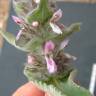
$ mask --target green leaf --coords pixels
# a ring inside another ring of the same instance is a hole
[[[23,51],[28,52],[28,50],[20,47],[15,44],[16,37],[10,32],[1,31],[3,30],[1,29],[0,28],[0,33],[8,43],[12,45],[18,49]]]
[[[33,21],[37,21],[41,24],[43,24],[47,22],[52,16],[53,12],[52,14],[52,10],[51,12],[50,9],[48,7],[48,0],[40,0],[40,3],[38,7],[31,12],[26,16],[26,21],[27,19],[28,23],[32,23]]]
[[[82,87],[76,84],[72,81],[68,81],[70,82],[59,83],[61,84],[59,85],[63,90],[64,93],[68,96],[92,96],[89,91]]]
[[[66,95],[61,93],[60,90],[58,90],[55,86],[51,85],[46,85],[48,84],[38,81],[32,81],[32,83],[33,83],[39,88],[50,94],[50,96],[68,96]]]
[[[40,74],[41,72],[42,71],[38,72],[37,70],[33,70],[36,71],[32,73],[32,71],[28,72],[30,71],[23,70],[25,71],[25,76],[26,74],[29,79],[30,82],[30,80],[36,85],[38,85],[36,86],[43,90],[51,94],[53,95],[51,96],[92,96],[88,90],[76,84],[72,81],[72,78],[74,73],[72,72],[68,79],[67,79],[63,81],[58,80],[55,78],[54,77],[52,78],[51,79],[49,82],[43,81],[41,77],[41,80],[39,77],[43,74],[45,73]],[[35,80],[34,78],[35,75]],[[36,78],[37,75],[37,80]]]
[[[56,42],[61,43],[63,40],[71,35],[72,35],[72,33],[80,31],[80,27],[81,23],[75,23],[71,24],[69,27],[65,27],[64,31],[63,29],[63,34],[61,34],[57,36],[54,38],[52,39]]]
[[[0,28],[0,33],[11,45],[15,46],[15,37],[12,33],[8,32],[1,31],[3,30],[1,29]]]
[[[22,47],[17,45],[16,44],[15,42],[16,38],[13,34],[9,32],[5,32],[0,29],[0,33],[5,39],[5,40],[18,49],[23,51],[26,52],[37,52],[38,50],[39,54],[41,52],[40,50],[42,50],[42,46],[43,40],[38,37],[36,37],[32,38],[29,42]],[[39,52],[39,51],[40,51],[40,52]]]
[[[59,90],[62,90],[60,91],[64,93],[68,96],[92,96],[92,94],[90,94],[90,92],[86,89],[80,86],[75,83],[74,83],[72,79],[73,79],[74,72],[72,72],[67,80],[68,81],[62,81],[54,80],[56,88],[57,87]]]
[[[34,9],[34,7],[37,7],[35,6],[34,5],[31,0],[24,0],[26,1],[22,0],[16,0],[18,1],[14,0],[13,1],[13,6],[18,16],[23,17],[24,18],[28,13]]]

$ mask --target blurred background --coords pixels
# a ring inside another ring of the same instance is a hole
[[[65,24],[66,25],[68,25],[75,22],[82,22],[81,31],[77,33],[73,34],[73,36],[72,36],[68,47],[66,47],[65,51],[70,53],[78,58],[77,61],[74,62],[73,66],[77,68],[78,69],[78,73],[77,74],[76,79],[79,80],[79,84],[85,87],[85,88],[89,88],[89,85],[92,71],[92,67],[96,62],[96,3],[95,5],[96,0],[72,0],[66,0],[63,2],[64,0],[59,0],[61,1],[57,3],[58,7],[62,9],[63,11],[63,16],[61,20],[61,22]],[[11,96],[11,95],[18,87],[26,82],[27,82],[27,78],[23,75],[24,62],[26,61],[26,54],[23,52],[18,50],[9,44],[4,40],[3,40],[1,36],[0,37],[0,77],[0,96]],[[19,28],[14,22],[11,17],[12,15],[16,15],[13,8],[11,1],[7,0],[0,0],[0,27],[7,31],[17,34]],[[94,93],[96,94],[96,87]],[[5,11],[4,9],[5,7]],[[9,18],[8,16],[9,14]],[[8,10],[9,9],[11,10]]]

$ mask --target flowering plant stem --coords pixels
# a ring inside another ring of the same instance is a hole
[[[70,35],[73,33],[80,31],[80,27],[81,23],[76,23],[72,24],[69,26],[65,26],[64,24],[60,23],[59,22],[62,16],[62,11],[61,9],[57,9],[55,5],[56,3],[50,0],[41,0],[37,2],[36,0],[13,0],[13,5],[18,16],[19,17],[13,16],[12,17],[13,19],[18,26],[20,26],[20,29],[17,35],[18,36],[16,36],[9,32],[3,32],[0,28],[0,33],[10,44],[19,49],[27,53],[27,60],[25,64],[24,70],[24,74],[28,79],[30,83],[26,84],[22,87],[21,87],[11,96],[32,96],[32,94],[36,91],[35,89],[33,93],[33,88],[37,88],[33,87],[33,83],[40,89],[44,91],[43,93],[40,91],[43,95],[39,96],[43,96],[46,92],[52,96],[91,96],[91,94],[85,89],[74,83],[74,80],[72,79],[73,75],[75,69],[70,64],[72,60],[76,60],[76,57],[64,52],[64,48],[67,46],[70,39]],[[24,90],[27,88],[25,88],[27,85],[28,89],[29,90]]]

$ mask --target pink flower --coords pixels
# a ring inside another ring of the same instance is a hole
[[[47,68],[50,74],[52,74],[56,72],[57,71],[57,67],[55,61],[54,62],[53,58],[45,56],[45,59],[47,64]]]
[[[15,16],[12,16],[13,19],[15,23],[17,23],[19,25],[23,23],[23,20]]]
[[[55,47],[54,43],[50,40],[51,41],[47,41],[44,46],[44,53],[47,54],[53,51]]]
[[[60,9],[56,11],[53,15],[50,21],[52,22],[56,22],[59,21],[62,16],[62,10]]]
[[[18,35],[17,33],[16,40],[18,40],[19,39],[22,33],[22,30],[19,30]]]
[[[57,24],[57,23],[60,19],[62,16],[62,10],[60,9],[56,11],[53,15],[50,21],[50,25],[53,31],[54,32],[58,34],[62,34],[62,28],[61,24]],[[63,25],[63,27],[64,27],[64,26]]]

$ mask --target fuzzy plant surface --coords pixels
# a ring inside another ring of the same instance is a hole
[[[3,32],[1,28],[0,30],[0,34],[12,45],[22,51],[26,52],[27,56],[27,60],[25,64],[24,73],[24,74],[28,79],[28,80],[33,82],[35,84],[41,89],[51,94],[51,96],[92,96],[89,91],[82,87],[78,85],[74,82],[74,74],[76,73],[76,69],[75,69],[71,66],[71,62],[77,58],[73,56],[68,53],[65,52],[64,49],[67,46],[70,39],[70,36],[74,33],[79,31],[80,29],[80,23],[74,23],[68,26],[65,25],[59,22],[62,16],[62,10],[57,8],[56,3],[55,1],[49,0],[13,0],[13,6],[18,16],[12,16],[13,19],[18,26],[20,26],[20,29],[16,36],[13,34],[9,32]]]

